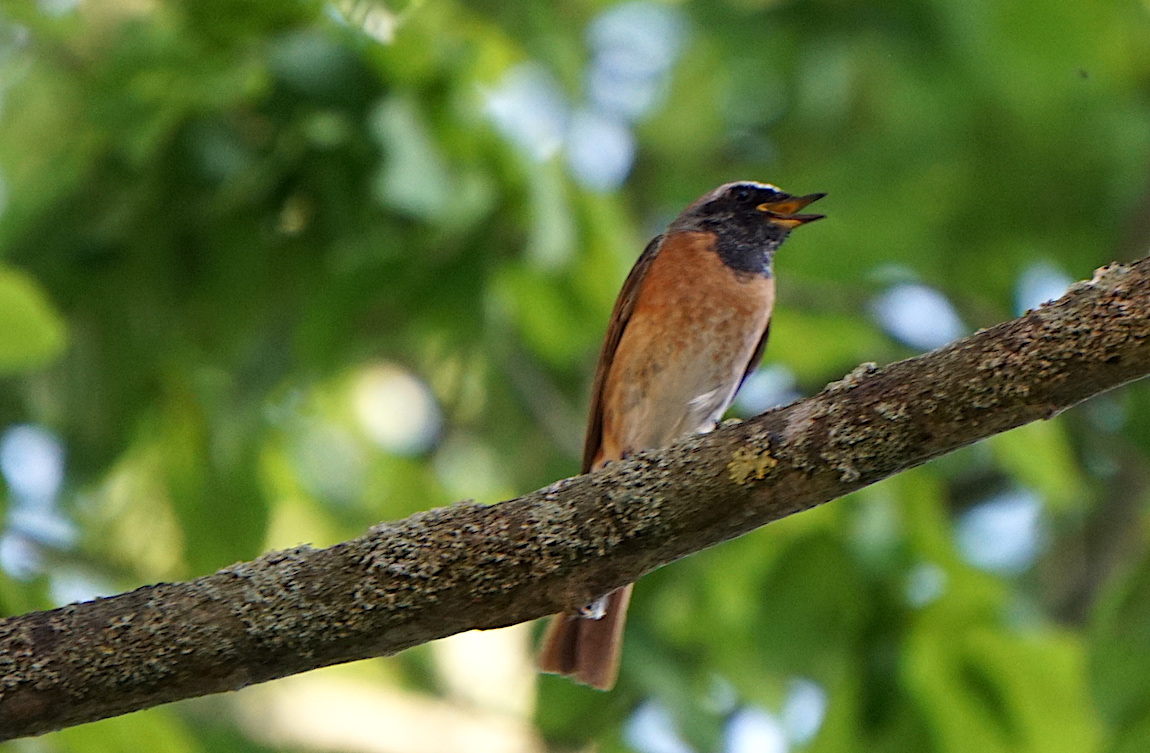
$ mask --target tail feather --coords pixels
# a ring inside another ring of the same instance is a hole
[[[568,676],[580,683],[602,690],[610,690],[616,682],[621,652],[623,632],[632,586],[628,585],[608,594],[606,608],[601,618],[596,619],[569,612],[556,615],[552,618],[541,647],[538,661],[540,671]]]

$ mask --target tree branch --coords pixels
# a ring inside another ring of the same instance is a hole
[[[322,550],[305,547],[275,552],[186,583],[153,585],[122,595],[0,621],[0,740],[36,734],[185,698],[225,691],[336,663],[384,655],[465,630],[509,625],[583,604],[664,564],[791,514],[831,500],[998,432],[1056,414],[1082,400],[1150,373],[1150,258],[1131,265],[1107,267],[1054,303],[930,353],[879,369],[868,363],[809,399],[583,476],[492,506],[461,503],[377,526],[360,538]]]

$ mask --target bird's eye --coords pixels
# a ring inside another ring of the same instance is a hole
[[[753,199],[754,191],[749,187],[745,186],[741,186],[735,189],[734,196],[737,203],[748,203]]]

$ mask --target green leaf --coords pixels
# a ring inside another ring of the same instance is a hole
[[[1002,630],[973,630],[968,642],[971,659],[987,677],[1000,687],[1010,725],[1017,727],[1018,740],[1025,741],[1024,749],[1046,753],[1061,751],[1084,753],[1098,749],[1100,742],[1099,721],[1088,693],[1085,656],[1080,640],[1068,633],[1052,632],[1030,635],[1014,635]]]
[[[768,661],[780,671],[808,676],[847,653],[859,637],[868,607],[867,591],[854,564],[837,537],[822,532],[795,539],[779,557],[774,568],[758,591],[748,595],[760,610],[755,626],[756,643],[772,647]]]
[[[1112,744],[1108,749],[1108,753],[1145,753],[1147,740],[1150,740],[1150,709],[1147,709],[1142,717],[1135,722],[1124,727],[1115,737]]]
[[[1036,421],[1008,432],[990,438],[989,443],[999,463],[1021,484],[1039,492],[1052,510],[1060,511],[1083,506],[1085,486],[1063,423],[1059,421]]]
[[[382,202],[402,212],[420,218],[432,221],[458,213],[456,189],[447,165],[418,107],[408,98],[394,96],[382,101],[371,117],[371,124],[380,143],[387,152],[387,159],[377,178],[376,193]]]
[[[61,354],[67,341],[67,326],[35,279],[18,270],[10,267],[0,267],[0,374],[21,372],[43,367]]]
[[[565,280],[525,265],[506,265],[498,274],[493,289],[500,306],[509,313],[523,339],[537,356],[556,366],[569,366],[584,358],[602,335],[588,327],[579,300]]]
[[[1084,655],[1080,644],[1069,635],[1050,633],[1019,635],[981,624],[957,625],[950,610],[925,610],[911,634],[904,659],[904,675],[910,691],[928,719],[942,753],[963,753],[974,750],[984,753],[1087,753],[1098,749],[1101,741],[1100,727],[1086,689]]]
[[[106,719],[91,724],[68,728],[48,736],[44,742],[53,744],[51,749],[65,753],[134,753],[139,750],[151,753],[195,753],[199,748],[172,707],[151,708],[134,714]]]
[[[230,436],[219,415],[207,413],[195,394],[177,387],[172,390],[153,437],[163,479],[185,539],[185,559],[193,575],[202,575],[239,560],[249,559],[259,554],[267,528],[268,507],[257,481],[255,452],[245,436]]]
[[[876,328],[860,318],[798,310],[786,306],[775,310],[771,326],[771,338],[766,352],[765,363],[782,363],[794,371],[801,381],[825,379],[829,374],[845,372],[862,362],[875,359],[874,353],[884,352],[884,341]]]
[[[1110,720],[1118,726],[1131,729],[1139,719],[1150,717],[1150,685],[1146,682],[1150,674],[1150,558],[1143,555],[1141,562],[1135,567],[1117,577],[1104,591],[1092,616],[1090,629],[1091,647],[1091,666],[1093,685],[1100,707]]]

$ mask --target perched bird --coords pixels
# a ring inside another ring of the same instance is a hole
[[[720,420],[743,380],[757,365],[766,345],[776,290],[772,267],[774,252],[792,229],[824,216],[797,212],[826,195],[819,193],[796,197],[768,184],[747,181],[725,184],[697,199],[672,222],[666,232],[649,243],[628,276],[612,312],[593,385],[581,472],[591,472],[637,451],[661,447],[689,434],[709,432]],[[613,687],[617,676],[623,628],[632,586],[624,586],[584,606],[554,616],[542,643],[538,662],[541,671],[571,676],[576,681],[606,691]]]

